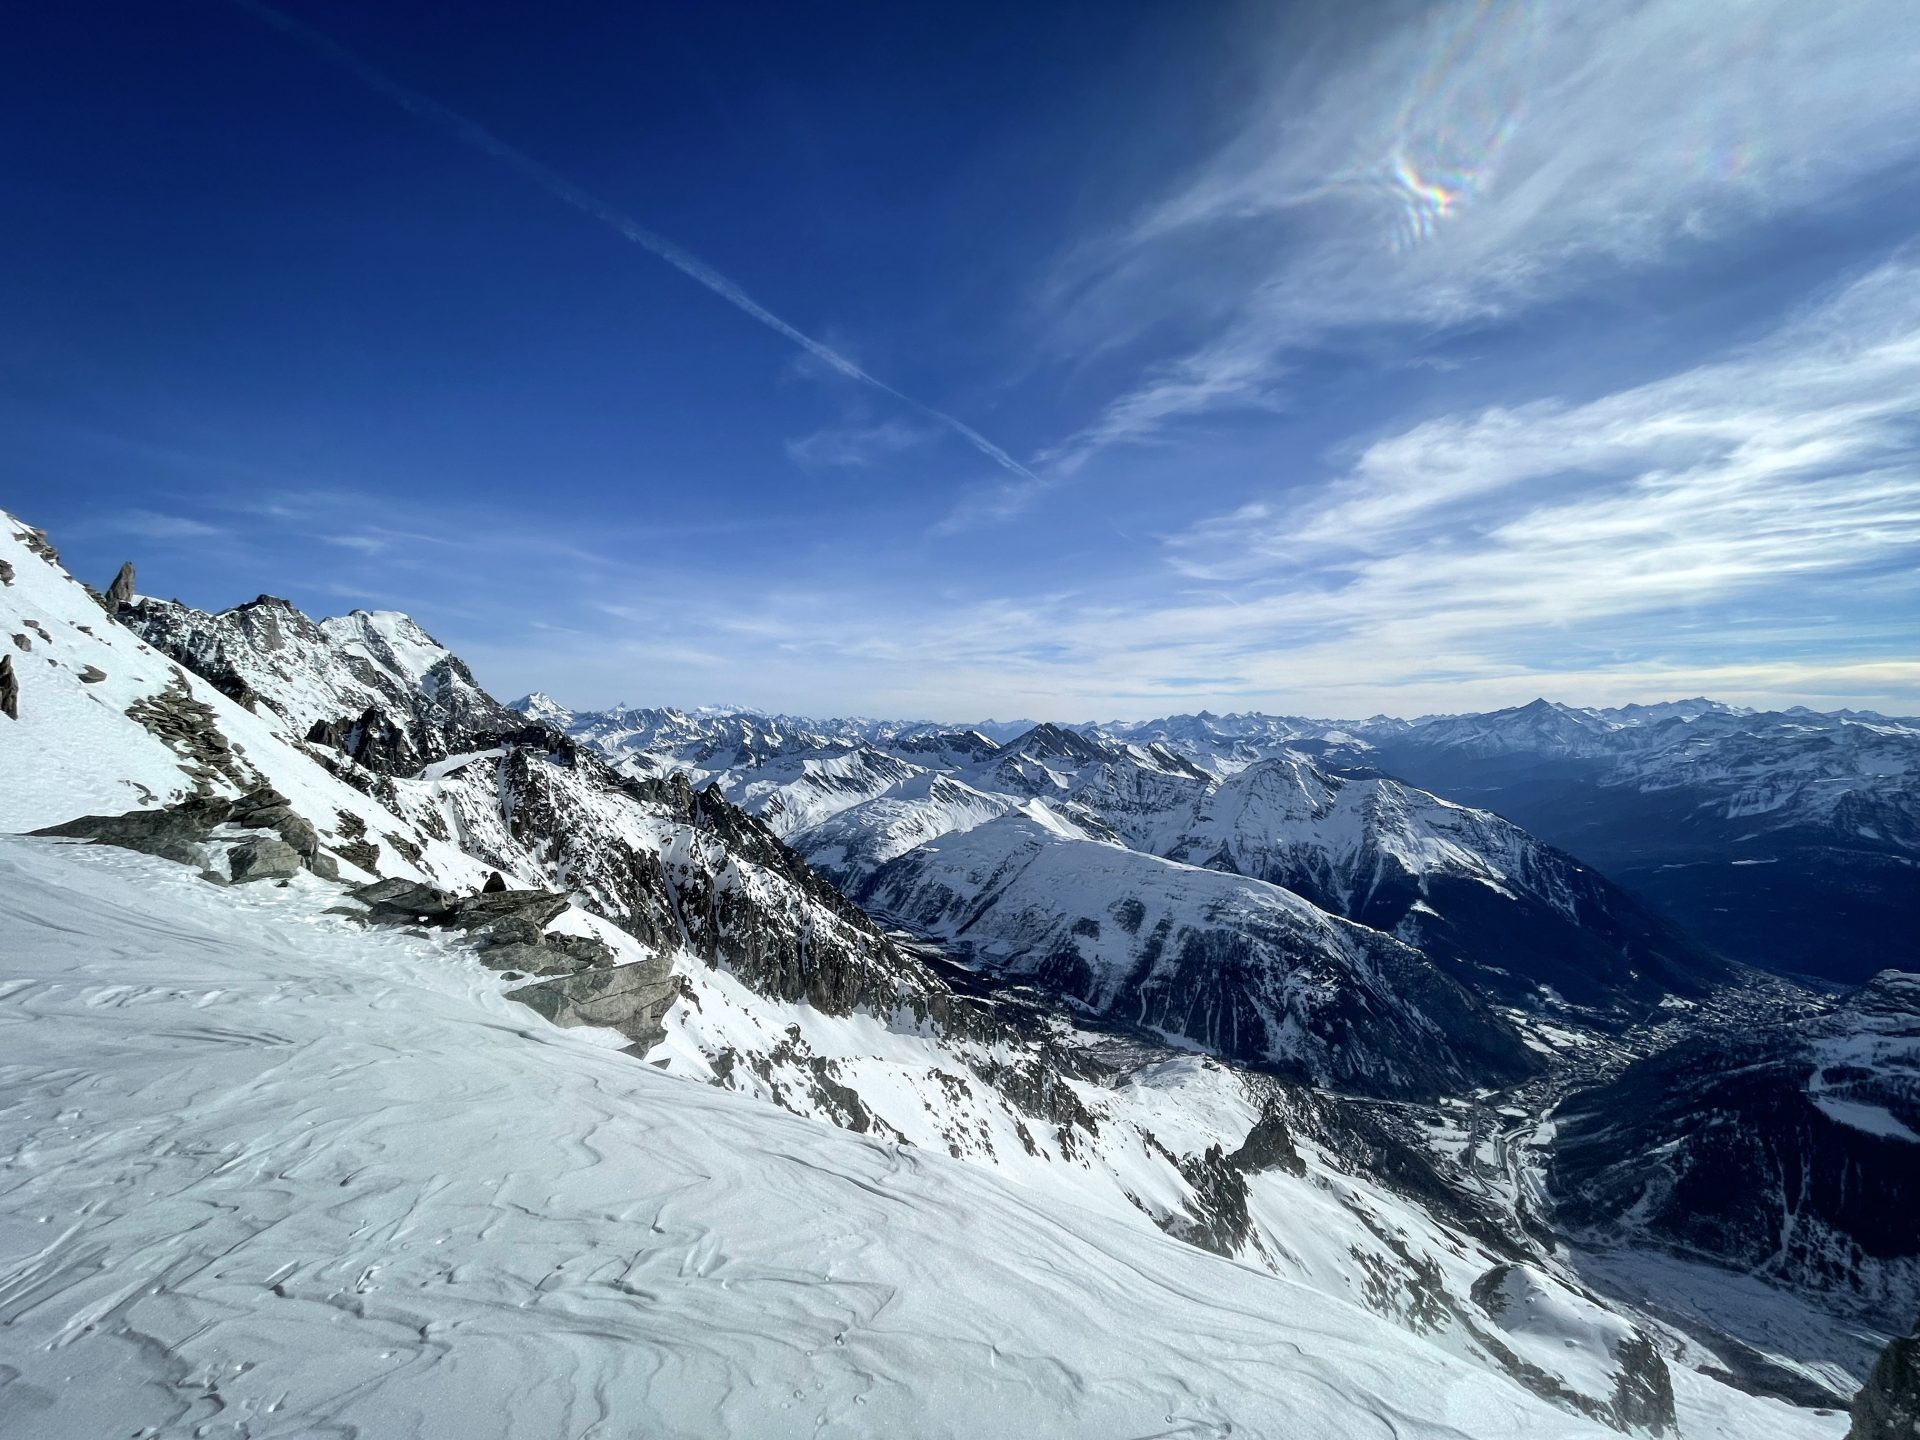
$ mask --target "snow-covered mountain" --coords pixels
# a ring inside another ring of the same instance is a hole
[[[315,623],[283,599],[266,596],[215,616],[175,602],[137,596],[116,611],[123,624],[251,709],[268,706],[305,738],[332,743],[369,768],[393,775],[416,773],[424,764],[446,757],[461,736],[483,730],[514,728],[518,721],[479,687],[468,668],[404,614],[360,611]]]
[[[1146,1004],[1128,977],[1166,946],[1147,926],[1110,986],[1061,961],[1078,944],[1051,921],[1090,924],[1117,886],[1167,892],[1172,931],[1216,947],[1242,923],[1210,924],[1224,887],[1196,870],[1222,871],[1290,893],[1232,907],[1240,918],[1300,901],[1405,941],[1488,1002],[1578,1011],[1592,1022],[1638,1014],[1672,994],[1695,994],[1725,978],[1728,969],[1594,871],[1493,814],[1453,804],[1374,772],[1336,772],[1289,748],[1216,775],[1155,739],[1123,742],[1043,724],[1001,746],[977,734],[926,734],[757,757],[742,749],[712,783],[775,826],[787,841],[868,906],[889,919],[992,957],[1002,970],[1051,982],[1077,1001],[1257,1060],[1278,1012],[1250,995],[1284,989],[1284,947],[1247,943],[1234,958],[1245,980],[1201,998],[1182,987],[1164,1004]],[[1050,921],[993,914],[1016,893],[1006,883],[1041,854],[1059,902]],[[1142,865],[1105,853],[1109,841],[1179,865]],[[1488,1073],[1516,1073],[1504,1060]]]
[[[1367,754],[1379,766],[1451,797],[1492,808],[1603,870],[1698,938],[1731,958],[1784,971],[1859,983],[1886,966],[1920,968],[1920,934],[1908,921],[1920,903],[1920,723],[1859,714],[1819,714],[1802,710],[1754,713],[1705,702],[1584,712],[1538,702],[1518,710],[1420,725],[1403,734],[1373,737]]]
[[[1350,720],[1203,712],[1151,721],[1039,726],[943,741],[934,725],[760,717],[739,711],[683,720],[699,738],[680,740],[658,726],[617,725],[604,716],[574,716],[571,729],[643,773],[688,767],[704,782],[761,764],[772,740],[796,752],[833,745],[865,745],[992,793],[1060,796],[1070,734],[1104,752],[1130,756],[1143,774],[1189,767],[1221,780],[1262,761],[1304,755],[1332,773],[1373,770],[1450,801],[1494,812],[1627,891],[1666,922],[1728,960],[1857,983],[1887,965],[1920,965],[1920,941],[1901,919],[1920,907],[1920,723],[1859,712],[1759,711],[1699,698],[1587,710],[1545,700],[1484,714]],[[1004,748],[1005,775],[992,775],[982,745]],[[1131,842],[1170,855],[1172,842],[1156,836]],[[597,736],[611,725],[619,753]]]
[[[55,826],[64,833],[146,848],[149,832],[165,835],[171,860],[88,860],[170,890],[224,878],[226,856],[250,843],[238,810],[191,811],[251,796],[268,782],[290,802],[286,832],[311,820],[317,864],[284,872],[293,918],[334,911],[333,927],[371,926],[369,964],[394,963],[375,937],[399,932],[420,959],[458,962],[466,988],[525,1001],[536,1013],[598,1033],[677,1076],[739,1092],[806,1118],[965,1161],[1147,1235],[1171,1234],[1338,1297],[1366,1277],[1373,1311],[1424,1330],[1449,1353],[1552,1397],[1571,1412],[1641,1425],[1637,1407],[1613,1413],[1617,1375],[1651,1375],[1632,1320],[1609,1319],[1577,1367],[1529,1368],[1468,1296],[1475,1280],[1506,1253],[1485,1240],[1463,1250],[1444,1224],[1371,1180],[1343,1125],[1277,1082],[1162,1053],[1117,1068],[1058,1017],[1029,1039],[985,1002],[959,994],[800,862],[763,823],[679,773],[651,781],[622,777],[577,743],[512,715],[513,732],[439,733],[454,751],[407,776],[363,764],[330,736],[301,737],[345,692],[399,729],[425,702],[368,680],[361,631],[277,612],[273,631],[253,628],[258,617],[208,617],[194,633],[219,635],[230,671],[255,677],[242,705],[137,637],[46,557],[15,541],[0,594],[0,626],[26,636],[35,661],[0,739],[0,827]],[[259,922],[248,884],[188,908],[234,907],[233,928],[251,935]],[[1327,1211],[1316,1247],[1286,1233],[1303,1203]],[[512,877],[497,910],[472,893],[492,871]],[[178,868],[172,837],[191,824],[193,868]],[[345,658],[329,658],[320,639],[344,631]],[[438,656],[410,668],[422,678],[451,669]],[[285,653],[288,631],[304,637],[296,665]],[[1570,1294],[1568,1279],[1545,1272],[1548,1287]],[[499,718],[482,702],[475,724]]]
[[[1376,773],[1336,774],[1292,753],[1257,762],[1209,788],[1166,853],[1280,884],[1335,912],[1405,939],[1482,993],[1521,1006],[1547,995],[1591,1013],[1639,1009],[1674,994],[1695,995],[1726,977],[1727,968],[1593,870],[1488,811],[1461,806]]]
[[[275,601],[216,616],[137,598],[108,612],[24,525],[0,515],[0,620],[18,718],[0,712],[0,831],[58,829],[68,838],[0,838],[0,1024],[17,1037],[0,1089],[0,1229],[0,1413],[22,1405],[36,1435],[98,1435],[102,1414],[180,1434],[220,1412],[254,1435],[356,1427],[513,1434],[636,1416],[661,1433],[817,1433],[989,1433],[1017,1408],[1021,1433],[1349,1433],[1385,1414],[1399,1433],[1837,1435],[1833,1417],[1752,1398],[1726,1385],[1716,1335],[1594,1293],[1541,1227],[1537,1147],[1514,1129],[1567,1054],[1604,1065],[1639,1039],[1600,1041],[1499,1012],[1414,948],[1260,878],[1146,853],[1136,836],[1196,834],[1191,802],[1230,783],[1165,745],[1029,727],[1009,737],[871,721],[822,726],[728,714],[657,723],[713,765],[660,764],[646,747],[587,744],[561,706],[501,707],[405,616],[312,621]],[[1233,1046],[1223,1016],[1259,1019],[1272,1074],[1113,1029],[955,958],[1038,978],[1022,958],[1081,962],[1108,1016]],[[902,905],[1014,860],[979,920],[939,905],[917,939],[885,931],[781,837],[848,884],[902,882]],[[1311,1079],[1422,1100],[1374,1104],[1313,1087]]]
[[[1518,1033],[1414,950],[1375,930],[1337,919],[1280,887],[1160,859],[1024,813],[1011,813],[917,847],[867,877],[853,892],[879,914],[955,946],[976,963],[1068,997],[1092,1012],[1244,1061],[1273,1065],[1317,1082],[1373,1094],[1433,1096],[1518,1080],[1536,1065]]]

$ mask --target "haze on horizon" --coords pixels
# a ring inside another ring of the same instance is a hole
[[[459,11],[306,0],[80,1],[15,17],[0,69],[10,157],[0,237],[0,414],[14,464],[0,504],[50,531],[74,569],[101,583],[132,557],[147,591],[218,609],[270,589],[309,610],[405,609],[503,695],[540,689],[570,705],[734,703],[789,713],[1088,720],[1217,709],[1348,717],[1496,708],[1536,697],[1603,706],[1700,694],[1752,706],[1920,710],[1920,9],[1900,0],[1417,3],[814,9],[468,5]]]

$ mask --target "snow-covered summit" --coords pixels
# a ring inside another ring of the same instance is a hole
[[[573,712],[543,692],[536,691],[508,703],[507,708],[525,715],[530,719],[563,730],[570,728],[574,718]]]

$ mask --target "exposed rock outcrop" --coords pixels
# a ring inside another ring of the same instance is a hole
[[[1847,1440],[1920,1440],[1920,1325],[1912,1334],[1891,1341],[1853,1403]]]
[[[245,828],[271,830],[309,863],[319,853],[319,837],[314,825],[294,811],[284,796],[270,786],[262,786],[234,801],[231,822]]]
[[[157,856],[194,867],[203,867],[207,860],[202,848],[214,827],[228,819],[231,804],[220,797],[195,797],[173,807],[133,811],[118,815],[86,815],[32,832],[36,835],[82,839]]]
[[[12,656],[0,656],[0,712],[15,720],[19,719],[19,684],[13,667]]]
[[[512,996],[555,1023],[565,1026],[601,1026],[617,1030],[640,1047],[649,1047],[665,1035],[660,1021],[680,992],[667,959],[659,958],[608,969],[587,970],[568,976],[545,980],[511,991]]]
[[[251,836],[242,841],[228,862],[234,878],[263,878],[268,873],[281,874],[284,860],[281,850],[294,856],[294,870],[304,867],[326,879],[338,879],[338,864],[320,849],[316,829],[270,787],[262,786],[233,801],[218,795],[195,795],[175,805],[114,815],[87,815],[34,832],[41,835],[86,839],[157,856],[204,869],[207,863],[205,848],[217,826],[225,824],[272,832],[271,836]],[[256,843],[271,838],[274,847],[255,853]]]
[[[195,697],[184,673],[177,669],[165,689],[135,701],[125,712],[180,756],[199,793],[210,795],[218,784],[247,790],[257,785],[261,778],[233,751],[231,744],[220,730],[212,707]]]

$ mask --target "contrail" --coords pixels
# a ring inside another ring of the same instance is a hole
[[[625,215],[543,163],[512,146],[476,122],[396,80],[328,36],[258,0],[226,0],[233,6],[299,42],[312,52],[446,133],[520,173],[555,197],[655,255],[764,326],[772,330],[844,376],[863,383],[939,423],[1008,472],[1037,483],[1039,477],[969,425],[893,387],[759,304],[733,281],[670,240]]]

